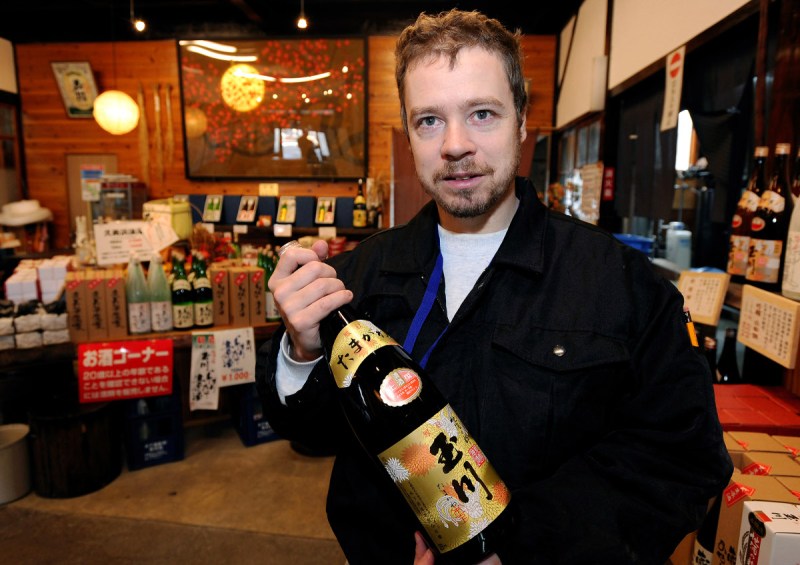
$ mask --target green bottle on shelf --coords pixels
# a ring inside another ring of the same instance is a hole
[[[132,253],[128,265],[126,283],[126,295],[128,306],[128,321],[129,333],[134,334],[147,333],[151,331],[151,313],[150,298],[147,285],[142,267],[138,258]]]
[[[265,271],[266,307],[266,319],[269,321],[276,321],[280,320],[280,314],[277,308],[274,297],[268,286],[269,281],[275,269],[277,261],[277,257],[273,252],[272,247],[269,245],[265,247],[264,258],[264,263],[263,267]]]
[[[192,285],[194,304],[194,324],[198,327],[208,327],[213,325],[213,292],[211,286],[210,280],[207,275],[205,261],[200,253],[195,253],[192,268],[195,275],[192,281]]]
[[[147,278],[147,282],[150,298],[152,329],[155,332],[165,332],[173,329],[172,300],[170,286],[165,273],[160,255],[156,253],[151,259]]]
[[[194,323],[193,296],[192,288],[185,271],[183,259],[176,256],[173,259],[173,278],[171,290],[172,296],[172,302],[173,324],[175,329],[188,329],[193,327]]]

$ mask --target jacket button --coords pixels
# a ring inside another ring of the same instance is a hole
[[[559,357],[561,357],[565,354],[565,350],[564,346],[560,345],[556,345],[553,349],[553,354]]]

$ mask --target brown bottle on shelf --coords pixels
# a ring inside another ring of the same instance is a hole
[[[362,319],[346,305],[330,315],[319,325],[326,359],[340,392],[340,399],[349,423],[364,448],[400,491],[419,520],[420,529],[436,556],[436,563],[475,563],[492,554],[514,523],[510,492],[425,371],[405,351],[400,345],[369,321]]]
[[[793,206],[790,187],[787,176],[787,162],[789,158],[791,146],[787,143],[779,143],[776,147],[776,156],[773,173],[766,189],[762,195],[755,213],[752,218],[750,232],[750,248],[745,281],[767,290],[779,291],[782,280],[785,243]]]
[[[734,328],[727,328],[725,334],[725,338],[723,344],[723,348],[716,366],[716,379],[718,384],[741,384],[742,380],[738,366],[736,351],[737,337],[737,330]]]
[[[750,228],[752,218],[757,208],[766,184],[766,163],[769,151],[767,147],[760,146],[755,148],[753,167],[747,185],[738,202],[736,210],[732,219],[731,225],[727,271],[736,282],[743,282],[746,273],[750,244]]]

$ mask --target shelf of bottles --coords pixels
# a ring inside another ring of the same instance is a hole
[[[740,324],[743,290],[748,284],[788,300],[800,301],[800,206],[795,205],[800,192],[800,150],[793,151],[790,143],[777,143],[774,148],[759,146],[754,149],[749,176],[731,220],[727,272],[731,277],[725,301],[726,306],[735,309],[735,321]],[[716,375],[716,382],[723,384],[740,382],[767,385],[783,385],[794,393],[800,386],[794,370],[788,370],[748,347],[744,347],[739,334],[738,355],[731,354],[736,352],[737,329],[735,323],[733,328],[720,329],[720,334],[725,334],[721,354],[716,358],[716,342],[705,344],[707,357]]]

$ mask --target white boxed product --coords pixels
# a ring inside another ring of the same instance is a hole
[[[52,330],[46,330],[42,332],[42,344],[47,345],[70,342],[69,330],[65,328],[66,329]]]
[[[15,340],[14,335],[5,335],[0,337],[0,350],[9,350],[15,348]]]
[[[37,331],[33,331],[35,332],[19,333],[15,334],[16,349],[26,349],[40,347],[43,345],[43,340],[42,333]]]
[[[789,503],[752,500],[744,502],[740,530],[741,550],[737,559],[737,564],[758,565],[786,565],[800,563],[800,505]]]
[[[23,333],[36,331],[42,329],[42,317],[40,313],[36,312],[37,313],[13,317],[16,333]]]
[[[61,330],[67,328],[67,313],[55,314],[46,312],[41,315],[41,330]]]
[[[12,335],[14,332],[13,317],[0,317],[0,336]]]

